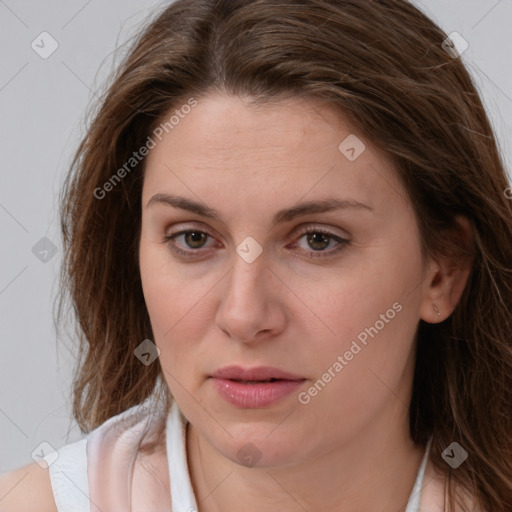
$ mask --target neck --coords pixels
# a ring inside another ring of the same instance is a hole
[[[408,412],[400,401],[395,400],[393,406],[384,409],[382,417],[373,422],[348,443],[334,447],[327,452],[306,458],[292,465],[248,468],[240,465],[226,457],[221,453],[189,423],[187,430],[187,449],[190,474],[200,512],[239,512],[241,502],[245,511],[278,510],[282,512],[302,512],[306,510],[341,510],[345,512],[405,510],[425,449],[414,445],[409,435]]]

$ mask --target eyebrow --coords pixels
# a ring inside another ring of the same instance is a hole
[[[373,208],[355,200],[347,199],[326,198],[326,199],[304,202],[279,211],[273,216],[272,223],[272,228],[280,223],[287,222],[304,215],[316,213],[322,213],[337,210],[345,210],[349,209],[373,211]],[[147,203],[146,208],[155,204],[163,204],[184,210],[224,223],[219,212],[203,203],[192,200],[184,197],[168,194],[156,193]]]

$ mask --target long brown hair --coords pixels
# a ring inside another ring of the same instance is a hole
[[[162,382],[160,364],[144,365],[134,356],[134,350],[144,339],[153,337],[142,291],[138,262],[144,160],[125,166],[171,110],[215,90],[247,97],[260,104],[285,95],[319,99],[344,113],[359,132],[390,154],[415,209],[425,255],[452,257],[465,250],[453,241],[454,216],[465,215],[473,228],[473,267],[461,300],[452,315],[439,325],[420,321],[410,417],[411,439],[423,446],[432,436],[431,458],[436,468],[448,476],[450,510],[455,506],[457,484],[471,492],[479,505],[493,512],[512,510],[512,201],[506,198],[507,178],[490,122],[474,85],[460,58],[453,57],[441,46],[447,35],[412,4],[403,0],[178,0],[155,15],[138,37],[107,88],[74,159],[61,197],[62,229],[65,251],[62,280],[77,320],[80,357],[74,388],[74,417],[84,432],[158,392],[168,407],[172,398]],[[440,453],[455,440],[470,454],[457,470],[450,470]],[[124,166],[121,180],[111,178]],[[64,294],[60,301],[59,318],[63,312]]]

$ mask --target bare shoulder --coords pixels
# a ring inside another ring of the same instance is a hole
[[[8,473],[0,474],[0,511],[5,512],[58,512],[54,498],[48,469],[43,469],[34,462]]]

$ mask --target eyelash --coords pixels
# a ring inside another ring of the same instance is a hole
[[[304,236],[308,234],[322,234],[338,243],[335,249],[328,251],[310,251],[310,258],[326,258],[337,254],[343,250],[346,246],[350,245],[350,241],[342,238],[325,229],[313,227],[304,230],[297,234],[299,240]],[[188,229],[163,236],[162,242],[168,245],[171,250],[178,255],[190,258],[199,257],[197,253],[201,252],[201,249],[186,251],[177,246],[174,240],[179,236],[194,233],[205,234],[210,237],[214,238],[211,234],[206,231],[197,229]]]

